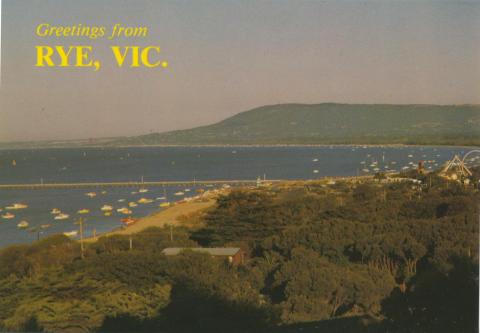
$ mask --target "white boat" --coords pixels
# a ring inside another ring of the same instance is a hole
[[[369,169],[365,168],[363,169],[362,170],[362,171],[368,173],[369,171]]]
[[[89,192],[85,194],[87,196],[91,198],[95,197],[97,194],[94,192]]]
[[[18,203],[14,203],[13,205],[5,207],[6,210],[13,210],[24,209],[28,207],[28,205]]]
[[[69,215],[67,214],[61,213],[59,214],[53,218],[56,220],[64,220],[69,218]]]
[[[120,202],[124,202],[126,200],[124,199],[120,199],[116,201]]]
[[[43,224],[39,227],[42,229],[46,229],[50,227],[52,225],[48,224]]]
[[[101,207],[101,211],[112,211],[113,209],[113,207],[109,205],[104,205]]]
[[[319,170],[315,170],[317,169],[313,170],[313,173],[319,173]]]
[[[4,218],[2,219],[11,219],[15,217],[15,215],[8,212],[0,217]]]
[[[149,190],[145,188],[141,188],[141,190],[140,188],[138,192],[141,193],[147,193],[148,191]]]
[[[156,200],[164,200],[167,198],[164,196],[160,197],[157,197]]]
[[[318,159],[316,158],[311,161],[315,162],[318,162]]]
[[[179,192],[174,193],[175,196],[180,196],[184,195],[184,192],[179,191]]]
[[[68,237],[73,237],[77,236],[78,232],[79,231],[74,230],[73,231],[65,232],[63,234]]]
[[[82,210],[78,210],[77,213],[80,214],[88,214],[90,211],[87,209],[80,209]]]
[[[50,213],[53,214],[59,214],[62,212],[57,208],[53,208]]]
[[[125,207],[124,207],[117,209],[117,212],[128,215],[128,214],[132,214],[132,211]]]
[[[24,220],[19,223],[17,225],[18,228],[27,228],[29,225],[30,224],[26,221]]]
[[[134,191],[130,193],[133,195],[134,195],[138,193],[139,192]]]
[[[137,203],[133,202],[129,202],[129,207],[136,207],[139,205]]]
[[[183,190],[186,192],[190,192],[191,190],[187,188],[188,189]]]

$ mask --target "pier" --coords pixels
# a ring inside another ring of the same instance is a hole
[[[124,182],[99,182],[65,183],[58,183],[14,184],[0,184],[0,190],[36,189],[64,189],[87,188],[97,188],[120,187],[152,187],[175,186],[189,186],[224,185],[253,185],[257,183],[257,180],[202,180],[204,181],[196,180],[189,181],[158,181],[142,182],[138,181]],[[268,180],[268,182],[277,182],[280,180]]]
[[[361,176],[343,176],[323,177],[315,179],[274,179],[262,180],[258,179],[246,180],[196,180],[174,181],[151,181],[105,182],[87,182],[65,183],[42,183],[8,184],[0,184],[0,190],[19,190],[26,189],[30,190],[41,189],[68,189],[122,187],[130,187],[134,188],[149,187],[178,186],[197,186],[220,185],[242,186],[243,185],[255,185],[267,183],[292,182],[301,181],[325,181],[329,180],[340,181],[360,181],[372,178],[371,174]]]

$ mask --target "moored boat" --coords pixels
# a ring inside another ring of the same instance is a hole
[[[152,199],[142,198],[140,199],[136,202],[143,204],[145,204],[153,202],[153,200]]]
[[[17,227],[22,229],[24,228],[28,228],[29,224],[27,221],[24,220],[22,221],[21,222],[17,224]]]
[[[15,217],[15,215],[11,213],[7,212],[7,213],[2,215],[1,217],[4,219],[11,219]]]
[[[24,209],[28,207],[29,206],[25,204],[15,203],[13,205],[5,207],[6,210],[13,210]]]
[[[121,219],[121,222],[125,224],[127,226],[131,225],[138,221],[138,219],[133,219],[135,218],[127,217],[129,218],[125,218]]]
[[[67,214],[61,213],[54,217],[55,220],[64,220],[69,218],[69,215]]]

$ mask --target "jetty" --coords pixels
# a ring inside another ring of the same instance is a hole
[[[205,180],[203,181],[195,180],[189,181],[148,181],[142,182],[138,181],[116,182],[85,182],[63,183],[52,183],[8,184],[0,184],[0,190],[33,189],[64,189],[87,188],[97,188],[120,187],[152,187],[175,186],[194,186],[217,185],[247,185],[256,184],[258,180]],[[277,182],[280,180],[268,180],[268,182]]]
[[[272,183],[306,181],[326,181],[330,180],[339,181],[360,181],[372,178],[372,175],[363,175],[361,176],[328,176],[315,179],[304,179],[300,180],[294,179],[271,179],[227,180],[193,180],[171,181],[134,181],[112,182],[83,182],[61,183],[28,183],[6,184],[0,184],[0,190],[17,190],[54,189],[98,188],[119,187],[130,187],[134,188],[151,187],[178,186],[201,186],[228,185],[232,186],[253,185],[258,185]]]

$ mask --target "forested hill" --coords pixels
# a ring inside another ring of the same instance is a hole
[[[130,145],[169,144],[179,145],[214,144],[377,144],[429,144],[476,145],[480,144],[480,105],[413,105],[345,104],[325,103],[323,104],[284,104],[259,107],[239,114],[215,124],[186,130],[182,130],[125,138],[114,141],[115,144]]]

